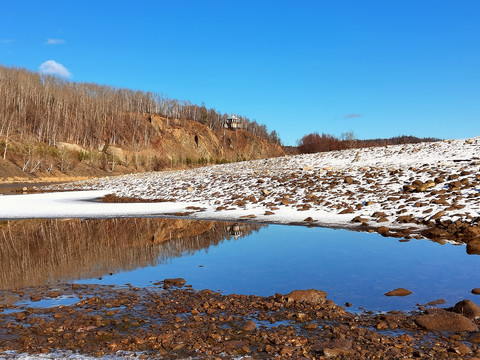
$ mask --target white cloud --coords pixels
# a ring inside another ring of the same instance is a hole
[[[53,60],[48,60],[41,64],[39,68],[39,72],[44,74],[57,75],[62,77],[69,78],[72,76],[70,72],[61,64]]]
[[[46,42],[47,45],[55,45],[62,44],[66,43],[66,41],[62,39],[48,38]]]

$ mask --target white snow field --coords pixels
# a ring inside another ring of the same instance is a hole
[[[54,189],[73,190],[69,192],[6,196],[0,197],[0,219],[30,218],[50,218],[144,216],[183,216],[196,219],[247,221],[267,223],[293,223],[337,227],[352,227],[363,223],[371,226],[412,227],[405,217],[475,222],[480,215],[480,136],[470,139],[347,150],[249,161],[178,171],[153,172],[89,180],[52,187]],[[162,201],[139,203],[106,203],[91,200],[102,198],[106,193],[121,197]],[[351,221],[360,216],[355,224]]]

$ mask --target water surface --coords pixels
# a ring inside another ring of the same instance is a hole
[[[319,289],[327,292],[327,297],[338,304],[353,303],[352,310],[363,308],[374,311],[415,310],[416,305],[439,299],[447,299],[446,307],[466,298],[477,300],[470,290],[480,286],[478,271],[480,260],[479,255],[468,255],[464,246],[448,244],[443,245],[426,240],[413,240],[406,242],[373,234],[323,228],[310,228],[297,226],[237,224],[230,223],[164,219],[112,219],[108,220],[36,220],[23,223],[11,221],[2,223],[3,242],[0,240],[0,257],[3,265],[0,271],[0,284],[4,289],[60,281],[149,287],[166,278],[184,277],[195,289],[209,288],[227,294],[252,294],[268,296],[278,293],[285,294],[296,289]],[[399,287],[407,288],[414,293],[406,297],[385,297],[384,293]]]

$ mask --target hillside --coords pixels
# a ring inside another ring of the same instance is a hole
[[[233,130],[224,127],[228,116],[212,109],[152,93],[115,88],[96,84],[68,82],[53,76],[46,76],[23,69],[0,67],[0,165],[0,178],[4,181],[18,181],[27,179],[102,176],[106,175],[187,167],[212,163],[221,163],[283,155],[276,132],[268,133],[266,127],[241,116],[236,117],[239,129]]]
[[[5,159],[0,158],[0,179],[5,182],[32,180],[44,180],[48,181],[124,174],[129,173],[194,167],[202,165],[231,162],[272,157],[285,155],[280,145],[261,138],[241,129],[235,130],[225,129],[215,132],[205,125],[191,120],[184,120],[181,125],[170,120],[168,126],[166,119],[157,115],[145,116],[145,121],[157,134],[146,147],[116,146],[105,144],[97,149],[87,149],[73,143],[59,142],[54,146],[43,143],[23,143],[11,137],[8,144],[8,151]]]

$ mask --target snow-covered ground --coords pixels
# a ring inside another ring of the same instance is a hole
[[[240,220],[273,223],[298,223],[345,227],[353,226],[352,220],[359,216],[361,221],[371,226],[409,227],[405,217],[411,216],[416,219],[438,218],[473,222],[480,214],[480,137],[470,139],[359,149],[257,160],[179,171],[154,172],[97,179],[63,185],[61,190],[95,190],[83,192],[6,196],[0,197],[0,219],[21,218],[144,216],[185,216],[198,219]],[[106,194],[114,194],[119,197],[138,198],[148,200],[162,200],[162,202],[138,203],[105,203],[90,201]]]

